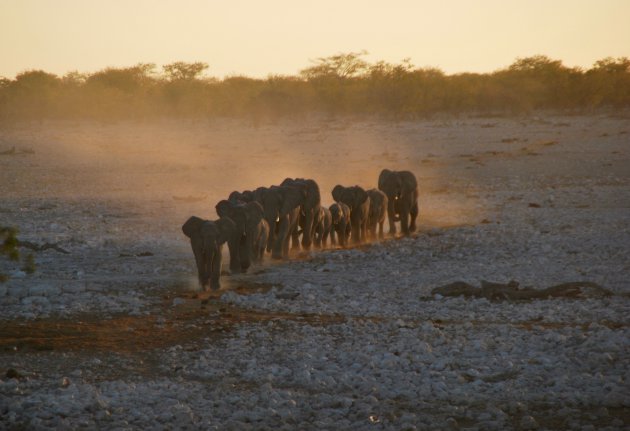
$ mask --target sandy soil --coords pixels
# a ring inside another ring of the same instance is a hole
[[[57,122],[13,125],[0,130],[0,225],[18,226],[20,240],[60,247],[34,253],[37,271],[27,276],[16,263],[0,260],[0,269],[12,278],[0,286],[0,427],[201,428],[310,428],[443,429],[624,428],[630,419],[630,406],[620,394],[630,392],[630,261],[630,115],[557,116],[515,118],[467,118],[404,122],[358,119],[309,119],[260,124],[243,121],[117,123],[113,124]],[[323,204],[332,204],[330,190],[337,184],[375,187],[381,168],[413,170],[420,183],[420,227],[417,236],[346,250],[294,254],[292,263],[267,262],[244,276],[226,277],[225,292],[196,292],[193,254],[180,226],[191,215],[215,219],[214,204],[232,191],[279,184],[285,177],[315,178],[322,189]],[[432,297],[430,289],[460,279],[477,285],[483,279],[539,287],[577,280],[593,281],[612,292],[612,297],[502,304]],[[434,370],[413,384],[374,380],[374,362],[384,377],[392,367],[409,378],[408,370],[385,354],[407,348],[422,359],[420,369]],[[581,385],[559,384],[556,392],[538,391],[536,381],[554,376],[539,353],[569,374],[583,372]],[[446,363],[467,347],[463,339],[484,341],[475,356],[465,358],[462,371]],[[372,357],[337,358],[330,340],[352,357],[360,340],[376,346]],[[531,352],[499,348],[511,330],[533,345]],[[566,354],[563,339],[596,334],[597,343]],[[513,368],[483,376],[483,365],[507,356]],[[295,353],[302,350],[315,354],[318,344],[335,370]],[[344,376],[365,360],[367,364],[350,379],[363,379],[365,386],[344,385]],[[591,358],[586,372],[565,355],[610,355]],[[300,364],[309,364],[323,375],[302,379]],[[419,337],[434,347],[417,352],[408,344]],[[552,402],[550,398],[582,391],[585,397]],[[440,373],[456,376],[443,388],[435,381]],[[275,396],[288,398],[280,407],[261,400]],[[451,330],[450,347],[441,349],[440,338]],[[259,366],[237,362],[241,356],[257,358]],[[216,405],[216,398],[233,397],[232,406]],[[500,386],[506,380],[519,387],[513,393]],[[96,406],[88,407],[75,400],[87,396]],[[190,400],[180,393],[205,394]]]

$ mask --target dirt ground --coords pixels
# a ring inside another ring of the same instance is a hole
[[[263,123],[235,120],[96,123],[88,122],[50,122],[4,125],[0,130],[0,225],[18,226],[20,240],[36,244],[54,244],[62,250],[34,251],[21,247],[22,254],[34,253],[36,273],[24,274],[15,263],[0,261],[0,271],[12,276],[0,289],[0,373],[15,369],[21,379],[44,379],[46,375],[69,375],[78,365],[100,358],[81,378],[86,382],[166,378],[162,364],[164,352],[176,346],[188,352],[200,351],[206,344],[233,338],[240,327],[300,324],[317,327],[356,321],[383,323],[379,316],[352,314],[333,309],[318,311],[250,307],[220,300],[222,292],[197,292],[192,253],[180,225],[191,215],[215,219],[214,204],[232,191],[279,184],[286,177],[314,178],[320,185],[324,205],[332,204],[330,190],[337,184],[375,187],[382,168],[414,171],[420,186],[419,236],[436,240],[462,227],[474,229],[500,225],[509,232],[511,221],[533,223],[543,233],[571,236],[574,228],[598,232],[596,221],[611,220],[601,233],[601,245],[614,257],[592,269],[563,262],[546,262],[541,265],[556,265],[553,274],[562,273],[564,264],[584,279],[600,283],[618,295],[629,295],[627,249],[616,239],[630,236],[630,113],[582,116],[536,115],[514,118],[463,117],[404,122],[367,119],[310,118]],[[263,278],[271,267],[283,271],[287,263],[268,262],[243,277],[225,277],[225,289],[241,295],[267,295],[278,284]],[[589,321],[542,322],[535,317],[518,317],[508,324],[521,329],[589,328]],[[630,424],[628,404],[609,408],[607,418],[589,422],[614,429]],[[571,221],[546,228],[533,214],[539,210]],[[428,318],[434,327],[463,326],[465,318]],[[317,256],[302,252],[292,257],[302,265],[317,265]],[[627,319],[597,322],[610,330],[628,329]],[[539,425],[559,429],[568,423],[538,416]],[[505,324],[472,317],[468,323],[478,327]],[[515,429],[527,429],[527,423],[514,421]],[[397,239],[385,241],[385,247],[396,247]],[[475,422],[460,417],[461,427]],[[488,276],[481,270],[470,278]],[[587,406],[584,415],[598,411]]]

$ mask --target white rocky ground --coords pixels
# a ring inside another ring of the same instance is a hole
[[[630,119],[621,115],[502,119],[486,118],[408,122],[313,120],[262,125],[226,121],[209,124],[48,124],[0,129],[0,147],[30,150],[0,158],[0,225],[18,225],[22,241],[54,244],[69,254],[52,249],[34,253],[38,271],[27,276],[17,264],[1,260],[0,269],[13,277],[0,288],[0,429],[137,429],[628,429],[630,412]],[[373,187],[381,167],[414,170],[421,185],[421,228],[415,236],[350,249],[303,253],[291,262],[267,263],[245,275],[224,277],[224,295],[194,294],[194,261],[180,226],[189,214],[213,218],[212,204],[233,190],[280,182],[286,176],[314,177],[320,184],[326,205],[330,203],[329,191],[337,182]],[[608,297],[562,298],[517,302],[432,296],[431,289],[460,279],[475,285],[485,280],[542,288],[569,281],[592,281],[614,293]]]

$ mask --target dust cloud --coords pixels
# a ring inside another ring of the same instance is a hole
[[[412,171],[418,177],[420,192],[420,225],[437,226],[454,225],[471,222],[481,216],[468,179],[448,177],[450,159],[444,153],[445,130],[438,137],[427,123],[390,123],[382,121],[312,118],[301,122],[287,120],[258,124],[245,120],[119,122],[115,123],[81,122],[47,122],[40,124],[26,124],[3,131],[3,140],[21,148],[32,148],[36,150],[29,160],[34,169],[19,171],[20,178],[6,178],[1,181],[11,185],[7,191],[17,197],[54,197],[63,199],[119,201],[152,212],[153,216],[183,220],[193,214],[210,219],[215,218],[214,204],[234,191],[278,184],[286,177],[314,178],[320,186],[323,204],[327,206],[333,202],[330,192],[336,184],[361,186],[367,189],[377,187],[378,175],[383,168]]]

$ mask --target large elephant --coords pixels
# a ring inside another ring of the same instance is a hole
[[[315,218],[318,216],[321,205],[321,199],[319,187],[316,181],[310,179],[298,178],[294,179],[290,178],[286,178],[281,184],[281,186],[287,186],[297,188],[304,191],[305,197],[300,209],[302,215],[301,220],[302,240],[301,244],[304,249],[308,250],[313,242],[315,233],[314,231],[315,223]]]
[[[267,250],[271,249],[272,258],[277,259],[288,258],[289,246],[289,241],[293,232],[297,229],[297,225],[300,213],[301,206],[305,202],[306,195],[305,191],[299,188],[284,186],[272,186],[261,193],[262,197],[264,212],[264,218],[268,221],[270,231]]]
[[[213,221],[204,220],[196,216],[192,216],[182,225],[182,230],[185,235],[190,238],[192,248],[197,266],[199,283],[203,290],[206,290],[208,285],[212,290],[216,290],[220,288],[220,282],[222,251],[222,246],[225,242],[229,242],[235,238],[237,231],[236,225],[230,218],[223,218]]]
[[[315,219],[314,224],[314,244],[316,248],[326,247],[327,239],[330,234],[332,225],[332,217],[329,209],[323,206],[321,206]]]
[[[387,212],[388,202],[388,198],[385,193],[380,190],[374,188],[367,191],[370,201],[370,208],[368,216],[368,232],[371,239],[377,239],[377,224],[378,226],[378,238],[382,239],[384,238],[383,227]]]
[[[418,215],[418,187],[416,178],[414,174],[408,171],[392,171],[385,169],[379,174],[378,184],[378,188],[386,194],[388,198],[388,205],[387,210],[391,235],[396,235],[396,222],[400,220],[401,226],[401,231],[404,235],[408,235],[412,232],[416,230],[416,219]]]
[[[335,202],[328,208],[331,215],[331,231],[330,229],[331,244],[336,245],[335,233],[337,234],[340,246],[344,248],[347,244],[351,233],[350,210],[348,206],[341,202]]]
[[[370,204],[370,199],[366,191],[359,186],[345,187],[337,184],[332,191],[332,196],[335,201],[345,203],[350,209],[351,234],[353,243],[357,244],[367,239],[367,227]]]
[[[256,202],[241,202],[237,203],[229,200],[221,200],[215,207],[217,214],[221,217],[228,217],[234,221],[240,236],[235,248],[230,247],[230,270],[234,272],[244,272],[248,269],[252,262],[258,262],[261,256],[260,251],[260,243],[266,244],[269,233],[269,229],[268,224],[264,218],[264,214],[262,206]]]

